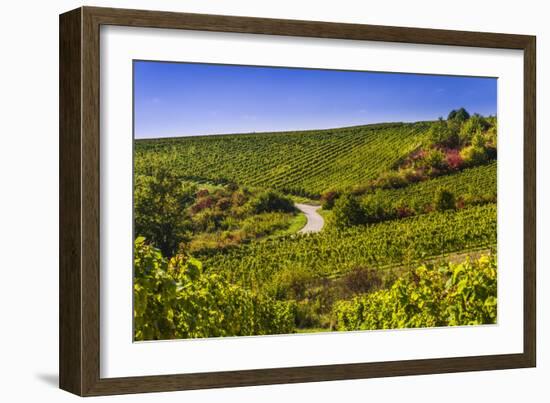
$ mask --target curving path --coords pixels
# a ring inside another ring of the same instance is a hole
[[[305,214],[307,220],[306,225],[297,233],[315,233],[321,231],[324,225],[324,218],[316,211],[321,207],[307,204],[295,203],[296,208]]]

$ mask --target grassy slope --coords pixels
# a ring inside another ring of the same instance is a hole
[[[167,165],[184,178],[206,181],[231,181],[248,186],[269,187],[297,194],[316,195],[329,188],[342,188],[367,181],[390,168],[396,161],[416,148],[424,138],[429,123],[399,124],[370,125],[326,130],[292,132],[189,137],[136,141],[136,171],[144,170],[146,166]]]

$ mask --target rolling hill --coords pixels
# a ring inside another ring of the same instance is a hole
[[[232,182],[248,186],[270,188],[297,195],[315,197],[329,188],[343,189],[375,178],[382,172],[386,171],[421,144],[429,127],[429,122],[413,123],[391,123],[322,130],[187,137],[164,139],[135,140],[136,173],[145,172],[159,164],[167,165],[182,178],[200,182],[212,182],[217,183]]]

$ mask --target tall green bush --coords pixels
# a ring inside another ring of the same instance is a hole
[[[364,213],[361,206],[356,197],[349,194],[346,194],[339,197],[336,201],[333,208],[333,214],[334,222],[337,227],[342,228],[363,224],[365,220]]]
[[[436,193],[434,203],[436,210],[440,211],[451,210],[456,208],[456,202],[455,195],[450,191],[444,188],[439,188]]]
[[[267,191],[258,195],[256,199],[251,201],[253,208],[256,213],[271,212],[277,211],[282,212],[291,212],[295,210],[293,201],[289,198],[277,192],[273,191]]]

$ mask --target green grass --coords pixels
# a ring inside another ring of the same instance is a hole
[[[370,125],[326,130],[272,133],[188,137],[164,139],[136,140],[135,145],[135,167],[137,173],[148,173],[156,166],[168,167],[184,179],[205,182],[223,183],[228,181],[249,186],[275,189],[302,196],[313,197],[330,188],[346,188],[372,179],[395,165],[397,161],[418,147],[425,138],[430,123],[421,122],[404,124],[400,123]]]
[[[276,236],[282,236],[295,234],[305,226],[307,222],[307,218],[304,214],[300,212],[296,216],[293,220],[288,228],[284,231],[279,233],[275,233]]]

